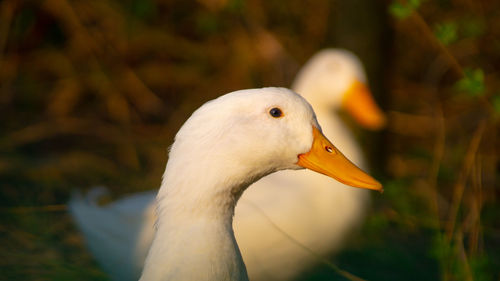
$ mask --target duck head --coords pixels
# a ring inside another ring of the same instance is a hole
[[[265,88],[236,91],[208,102],[194,112],[178,132],[171,148],[167,170],[175,174],[187,171],[186,177],[195,173],[204,182],[217,182],[214,186],[242,186],[241,191],[252,182],[268,174],[279,170],[307,168],[326,175],[351,186],[378,190],[382,188],[381,184],[355,166],[323,135],[312,108],[306,100],[296,93],[284,88]],[[164,180],[169,177],[166,172]]]
[[[344,109],[363,127],[374,130],[382,128],[385,124],[386,120],[384,115],[381,110],[377,105],[367,85],[367,79],[361,61],[352,53],[346,50],[336,49],[326,49],[313,56],[299,72],[292,88],[305,97],[313,104],[335,109],[339,108]]]

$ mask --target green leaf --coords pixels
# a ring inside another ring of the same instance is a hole
[[[395,17],[399,19],[404,19],[411,15],[414,10],[418,9],[421,3],[421,0],[408,0],[407,2],[403,4],[403,3],[396,1],[395,1],[389,5],[389,13]]]
[[[390,4],[389,9],[389,13],[393,16],[399,19],[404,19],[408,17],[413,12],[413,8],[408,5],[404,5],[398,2],[394,2]]]
[[[156,8],[155,3],[154,3],[150,0],[135,0],[130,3],[130,8],[132,15],[139,19],[144,19],[152,17],[155,13],[156,12]]]
[[[421,0],[409,0],[408,3],[408,5],[414,9],[416,9],[420,6],[421,2]]]
[[[229,0],[226,7],[229,11],[234,12],[240,12],[244,10],[245,6],[245,1],[243,0]]]
[[[200,14],[197,18],[197,25],[199,29],[203,32],[207,34],[212,34],[218,31],[220,27],[220,25],[218,19],[214,14],[210,13],[202,13],[204,14]]]
[[[493,107],[497,116],[500,116],[500,93],[496,93],[498,94],[496,95],[492,98],[492,101]]]
[[[463,37],[472,38],[476,38],[481,36],[485,33],[486,25],[484,19],[474,18],[470,19],[462,20],[460,29],[463,36]]]
[[[452,256],[453,248],[452,250],[451,246],[446,237],[443,233],[436,233],[433,238],[432,240],[431,249],[431,255],[435,257],[438,261],[442,263],[445,262],[451,258],[448,257]]]
[[[493,266],[493,264],[491,264],[491,258],[486,256],[483,252],[483,254],[479,256],[470,256],[468,257],[469,261],[469,265],[473,276],[475,281],[486,281],[493,280],[490,274],[488,274],[488,268]]]
[[[442,42],[444,45],[448,45],[456,41],[458,37],[457,30],[457,24],[454,22],[447,22],[445,23],[437,24],[434,29],[434,33],[438,40]]]
[[[484,73],[482,69],[465,69],[464,72],[465,77],[458,81],[455,85],[458,91],[464,92],[472,96],[479,96],[483,94],[485,89],[484,80]]]

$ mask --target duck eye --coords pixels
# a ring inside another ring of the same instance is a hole
[[[278,118],[283,116],[283,114],[280,108],[274,107],[276,108],[272,108],[269,112],[270,115],[275,118]]]

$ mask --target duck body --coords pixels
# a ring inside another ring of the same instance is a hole
[[[114,280],[138,280],[155,231],[153,227],[156,219],[155,210],[155,198],[158,191],[148,191],[134,194],[103,206],[98,205],[99,199],[106,195],[107,191],[104,187],[94,187],[84,196],[75,192],[68,205],[70,213],[85,238],[87,246],[105,272]]]
[[[251,188],[244,192],[236,208],[234,221],[235,235],[251,280],[292,280],[317,261],[304,249],[297,242],[321,255],[326,255],[338,250],[347,234],[361,221],[369,198],[366,190],[349,188],[342,184],[322,175],[305,170],[299,171],[279,171],[252,184]],[[311,102],[326,134],[334,137],[335,145],[359,166],[365,167],[361,151],[350,132],[333,110],[341,104],[340,93],[347,91],[351,84],[352,76],[364,81],[364,73],[359,74],[359,66],[346,70],[341,67],[346,64],[339,61],[338,56],[345,56],[344,51],[328,50],[315,57],[299,74],[294,85],[295,89]],[[79,204],[71,209],[85,235],[90,246],[96,239],[88,235],[88,229],[99,233],[101,240],[114,239],[115,245],[122,243],[123,248],[130,248],[131,256],[119,256],[112,258],[96,255],[97,259],[115,280],[137,280],[155,232],[153,227],[156,217],[154,210],[156,192],[142,193],[143,204],[149,200],[150,204],[128,205],[142,219],[136,226],[136,232],[130,232],[128,227],[116,228],[119,233],[134,233],[124,240],[102,230],[100,220],[109,218],[98,213],[111,213],[119,218],[124,216],[119,212],[110,212],[111,205],[99,207],[94,204]],[[270,137],[252,127],[246,128],[240,126],[241,134],[257,135],[253,142],[259,144],[259,140]],[[200,232],[211,233],[220,233],[231,229],[226,225],[220,225],[211,231],[203,230],[203,226],[207,227],[207,220],[202,220],[196,229]],[[134,273],[125,279],[117,273],[123,267],[131,268]],[[231,248],[231,244],[222,245],[215,241],[210,241],[214,248],[206,253],[213,253],[214,249]],[[113,204],[125,206],[134,195],[117,201]],[[234,169],[234,161],[223,169],[228,170]],[[180,250],[186,249],[186,241],[179,244]],[[326,66],[318,66],[317,61],[327,61]],[[221,266],[221,268],[240,267],[234,264]],[[211,280],[234,280],[226,276],[218,276],[222,279]],[[237,251],[227,255],[235,257],[241,254]],[[332,67],[337,68],[333,76],[329,75]],[[252,175],[252,182],[263,175]],[[331,83],[338,78],[345,83]],[[192,275],[192,280],[206,280]],[[235,207],[221,201],[219,205]],[[186,262],[192,262],[192,257],[186,257]],[[229,239],[224,239],[225,242],[237,243]],[[239,276],[245,274],[230,271]],[[195,171],[191,171],[184,176],[187,177]],[[194,269],[190,274],[199,274]],[[253,151],[250,155],[261,155]],[[84,217],[81,213],[93,215]],[[197,148],[199,143],[191,145]],[[88,208],[95,212],[86,212]],[[346,74],[346,78],[338,77]],[[175,252],[173,247],[168,250]],[[121,260],[122,266],[117,266]],[[208,167],[201,167],[203,171]]]

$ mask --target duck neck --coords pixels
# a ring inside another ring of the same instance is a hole
[[[235,205],[239,197],[248,184],[240,182],[231,182],[211,175],[219,175],[215,172],[205,170],[201,176],[199,170],[190,170],[197,173],[198,177],[193,177],[193,173],[183,170],[182,174],[172,173],[178,169],[168,166],[157,199],[157,211],[158,217],[156,234],[146,260],[141,280],[212,280],[248,280],[246,269],[236,242],[232,226]]]

